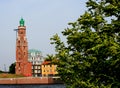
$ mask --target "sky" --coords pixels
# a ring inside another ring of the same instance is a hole
[[[61,38],[64,42],[65,40],[61,33],[65,28],[69,27],[68,24],[70,22],[75,22],[85,11],[86,7],[85,2],[87,0],[0,0],[0,32],[1,30],[0,39],[0,70],[8,70],[8,68],[11,64],[11,63],[15,62],[16,58],[15,53],[16,55],[15,49],[16,51],[16,34],[14,30],[15,29],[17,29],[19,25],[19,21],[21,18],[22,17],[25,21],[26,30],[27,34],[28,46],[29,49],[36,49],[41,51],[43,56],[45,57],[48,54],[55,54],[55,50],[54,45],[51,45],[50,43],[50,39],[53,35],[57,33]]]

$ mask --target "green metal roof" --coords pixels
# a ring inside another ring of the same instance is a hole
[[[24,24],[25,22],[23,18],[21,18],[20,22],[19,20],[20,26],[24,26]]]
[[[29,51],[27,52],[32,53],[41,53],[41,51],[34,49],[29,49]]]

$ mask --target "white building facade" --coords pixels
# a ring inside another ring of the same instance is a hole
[[[28,57],[29,62],[33,63],[32,64],[32,76],[37,77],[41,76],[41,64],[43,63],[44,59],[42,55],[41,51],[34,49],[30,49],[28,52],[29,56]]]

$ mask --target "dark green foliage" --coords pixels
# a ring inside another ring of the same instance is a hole
[[[53,57],[55,56],[51,55],[48,54],[46,58],[45,56],[45,61],[51,61],[55,58]]]
[[[73,23],[69,23],[70,27],[64,30],[62,33],[67,39],[67,43],[62,42],[60,38],[57,34],[52,37],[54,38],[51,38],[52,42],[52,44],[55,44],[56,53],[56,57],[59,58],[58,65],[58,71],[61,78],[69,87],[74,88],[119,88],[120,86],[120,75],[119,77],[120,71],[120,1],[118,0],[90,0],[86,3],[88,8],[88,9],[77,21]]]
[[[0,73],[2,73],[4,72],[0,70]]]
[[[15,67],[16,63],[12,63],[9,68],[9,73],[15,74]]]

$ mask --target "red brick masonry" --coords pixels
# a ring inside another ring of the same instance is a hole
[[[58,78],[54,78],[42,77],[25,77],[21,78],[0,78],[0,84],[51,84],[62,83]]]

